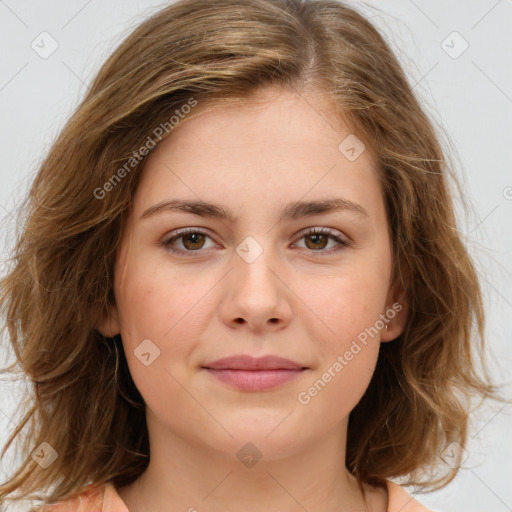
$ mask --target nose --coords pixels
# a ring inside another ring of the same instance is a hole
[[[248,330],[255,333],[261,333],[267,330],[274,331],[280,330],[290,323],[292,315],[291,301],[293,294],[287,285],[285,273],[277,258],[271,257],[269,250],[265,250],[253,261],[247,260],[234,253],[233,262],[234,267],[224,280],[222,297],[224,298],[220,308],[220,314],[223,322],[231,328]]]

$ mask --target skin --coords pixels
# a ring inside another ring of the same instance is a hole
[[[116,489],[131,512],[181,510],[220,512],[235,510],[260,511],[263,502],[270,511],[386,511],[387,491],[365,486],[366,505],[353,477],[345,467],[345,446],[349,413],[364,395],[375,369],[380,343],[394,340],[403,330],[407,310],[402,310],[307,404],[298,403],[297,394],[308,390],[365,329],[370,327],[397,301],[403,304],[403,291],[391,282],[392,250],[383,197],[369,149],[350,162],[337,146],[352,132],[320,94],[299,94],[287,89],[261,89],[247,106],[213,108],[183,123],[149,155],[133,203],[132,212],[117,254],[114,288],[116,303],[96,326],[106,337],[121,334],[131,375],[145,402],[151,454],[148,470],[132,484]],[[255,392],[235,390],[208,374],[201,366],[209,361],[240,353],[256,356],[272,354],[292,359],[309,368],[296,379],[272,390]],[[236,222],[171,211],[140,220],[143,211],[161,201],[178,198],[209,201],[230,209],[237,218]],[[337,196],[357,203],[368,212],[336,211],[278,222],[279,213],[289,202],[325,199]],[[184,254],[173,253],[161,243],[182,227],[204,228],[209,236],[175,239],[173,246]],[[257,241],[263,252],[250,264],[235,251],[248,235]],[[151,364],[144,366],[134,352],[144,339],[149,339],[161,352]],[[352,244],[346,248],[330,237],[317,239],[300,233],[313,227],[328,228]],[[236,453],[250,441],[263,456],[250,468],[239,460]]]

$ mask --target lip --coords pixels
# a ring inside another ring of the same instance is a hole
[[[204,365],[203,368],[211,375],[230,386],[241,390],[252,391],[261,391],[281,386],[303,374],[308,368],[294,361],[277,356],[269,355],[258,358],[246,355],[237,355],[220,359]]]
[[[297,362],[277,356],[272,355],[268,355],[257,358],[248,355],[240,354],[219,359],[215,361],[203,365],[204,368],[220,370],[230,369],[231,370],[300,370],[304,368],[302,365]]]

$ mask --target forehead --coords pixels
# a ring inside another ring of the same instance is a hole
[[[334,103],[322,92],[299,93],[284,87],[271,87],[260,90],[249,98],[231,103],[229,99],[202,105],[199,101],[197,106],[191,113],[191,118],[179,124],[159,148],[164,151],[168,146],[184,145],[190,147],[195,147],[200,143],[205,149],[234,150],[240,149],[250,151],[253,147],[264,145],[267,153],[281,149],[288,149],[284,145],[295,145],[298,151],[302,145],[313,145],[336,150],[341,136],[352,133],[347,121]],[[276,144],[268,144],[274,140]]]
[[[285,201],[294,200],[306,194],[325,194],[341,187],[346,194],[357,196],[374,194],[379,189],[374,170],[374,161],[367,147],[354,159],[347,158],[346,146],[354,143],[352,130],[335,107],[324,95],[298,94],[291,89],[265,89],[242,105],[214,104],[203,110],[200,103],[190,119],[174,128],[172,133],[147,157],[134,201],[134,209],[139,213],[150,204],[175,196],[224,202],[228,200],[241,202],[265,198]],[[359,154],[363,145],[356,148]]]

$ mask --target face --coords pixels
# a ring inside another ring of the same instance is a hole
[[[133,209],[117,257],[115,272],[115,303],[109,320],[104,318],[98,329],[108,337],[120,332],[132,378],[145,401],[149,435],[173,435],[191,445],[217,451],[234,460],[239,449],[250,440],[268,459],[283,457],[315,443],[332,432],[343,432],[349,414],[367,389],[375,368],[380,343],[397,338],[404,324],[395,302],[400,299],[391,283],[392,251],[383,198],[369,151],[344,141],[352,132],[318,96],[299,96],[287,90],[268,89],[260,92],[247,108],[223,107],[204,112],[182,124],[148,157],[133,203]],[[296,366],[274,361],[266,370],[241,368],[240,360],[215,367],[214,361],[239,354],[257,359],[269,355],[291,360]],[[161,204],[174,200],[174,208]]]

